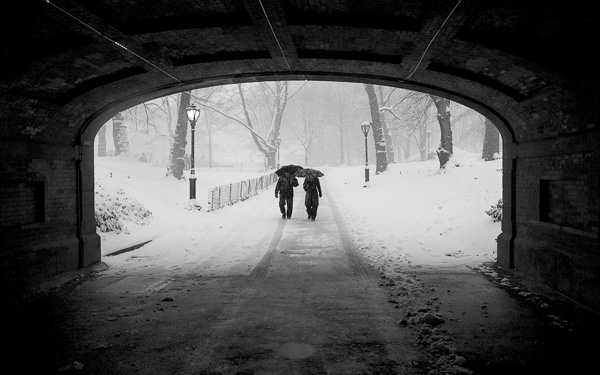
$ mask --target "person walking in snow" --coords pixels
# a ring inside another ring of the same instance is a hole
[[[275,195],[276,199],[279,195],[279,208],[283,218],[291,219],[292,214],[293,210],[293,202],[294,190],[293,188],[298,186],[299,182],[295,176],[288,173],[283,173],[279,178],[275,188]]]
[[[303,188],[306,192],[305,199],[305,204],[309,220],[315,221],[317,213],[319,202],[319,198],[322,197],[322,192],[320,183],[319,178],[313,175],[308,175],[305,179],[303,184]]]

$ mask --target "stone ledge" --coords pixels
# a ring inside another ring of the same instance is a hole
[[[531,224],[547,228],[549,229],[561,231],[566,233],[573,234],[594,239],[598,239],[598,232],[590,232],[576,229],[568,227],[550,223],[537,220],[529,220],[528,223]]]

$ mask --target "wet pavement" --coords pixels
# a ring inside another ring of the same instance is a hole
[[[585,373],[584,369],[595,364],[600,332],[597,314],[539,286],[525,282],[516,275],[497,268],[467,269],[443,273],[428,271],[414,275],[420,284],[419,294],[401,294],[396,286],[382,283],[380,274],[374,272],[356,251],[330,197],[322,199],[316,222],[307,221],[300,199],[296,199],[295,213],[291,220],[281,220],[264,257],[249,275],[210,276],[204,275],[181,275],[162,277],[138,275],[102,276],[102,263],[92,268],[62,275],[45,284],[36,294],[5,297],[2,309],[3,321],[7,327],[5,338],[10,347],[3,351],[4,363],[25,373],[130,374],[525,374]]]

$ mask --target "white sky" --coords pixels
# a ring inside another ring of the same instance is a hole
[[[370,188],[364,188],[364,166],[320,168],[326,175],[321,179],[322,187],[333,197],[353,241],[373,266],[388,274],[401,267],[406,273],[411,269],[422,271],[432,268],[442,271],[478,266],[485,262],[495,261],[496,239],[502,229],[485,212],[502,197],[502,161],[482,162],[479,155],[458,152],[453,160],[461,167],[450,167],[440,174],[438,161],[393,163],[385,173],[375,176],[372,166]],[[106,157],[96,159],[96,180],[106,192],[116,193],[117,188],[122,189],[126,196],[137,200],[153,213],[153,218],[146,227],[127,222],[128,234],[101,233],[103,261],[110,267],[104,274],[137,274],[168,276],[190,273],[208,275],[249,274],[266,252],[281,218],[273,186],[248,200],[212,212],[188,210],[189,182],[166,178],[164,169],[139,162]],[[198,173],[197,194],[199,203],[204,204],[210,187],[257,177],[266,173],[218,172],[200,169]],[[300,186],[296,190],[294,220],[307,220],[303,205],[304,193]],[[149,240],[153,241],[134,251],[108,257],[103,255]]]

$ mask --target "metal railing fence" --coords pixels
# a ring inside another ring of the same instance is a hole
[[[207,211],[212,211],[223,207],[226,205],[232,205],[239,201],[245,200],[254,195],[258,194],[259,191],[266,189],[273,184],[277,182],[278,176],[274,173],[273,173],[252,179],[220,186],[209,189],[208,194],[208,207]]]

